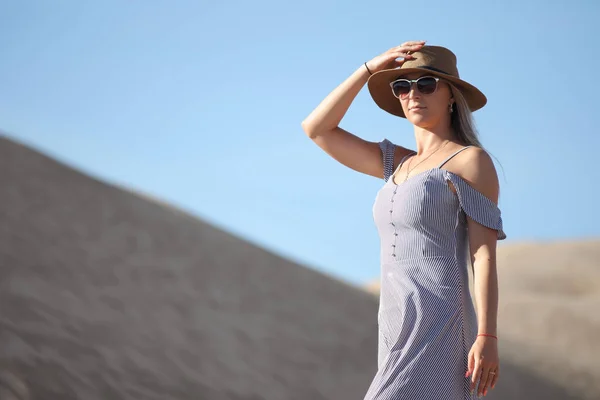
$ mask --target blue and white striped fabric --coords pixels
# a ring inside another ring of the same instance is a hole
[[[373,216],[381,241],[381,287],[378,319],[379,329],[378,370],[365,396],[364,400],[396,400],[405,399],[434,400],[475,399],[477,391],[470,395],[470,378],[464,376],[468,365],[467,355],[477,335],[477,318],[469,290],[467,265],[468,255],[467,217],[498,232],[498,240],[505,239],[500,211],[495,203],[476,190],[460,177],[442,167],[454,154],[437,167],[415,174],[404,182],[396,184],[390,178],[393,173],[394,144],[385,138],[380,142],[384,163],[384,184],[377,194],[373,207]],[[449,189],[449,181],[456,187],[456,194]]]

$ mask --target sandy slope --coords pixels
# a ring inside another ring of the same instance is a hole
[[[0,400],[18,398],[45,399],[191,399],[210,400],[361,399],[375,371],[377,299],[360,290],[261,249],[186,213],[91,178],[5,138],[0,140]],[[504,364],[504,383],[490,398],[515,399],[565,399],[569,397],[562,388],[522,367],[508,356]],[[506,350],[521,356],[524,352],[507,338],[501,343]],[[521,334],[517,329],[512,335],[518,339]]]

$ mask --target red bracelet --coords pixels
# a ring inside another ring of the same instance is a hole
[[[476,336],[483,336],[492,337],[496,339],[498,339],[497,336],[496,336],[489,334],[481,333],[483,334],[479,334]]]

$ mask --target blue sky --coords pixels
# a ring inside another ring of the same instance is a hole
[[[385,1],[224,2],[182,1],[36,1],[3,2],[0,8],[0,128],[11,135],[97,177],[163,198],[222,228],[294,260],[358,284],[379,276],[379,241],[372,217],[373,200],[383,181],[350,170],[330,158],[304,135],[299,123],[333,89],[365,61],[407,40],[423,40],[452,49],[457,55],[461,76],[479,87],[489,97],[487,106],[474,114],[484,144],[496,159],[501,186],[500,205],[509,242],[600,237],[599,186],[600,137],[597,126],[600,59],[598,48],[600,5],[597,1],[411,2]],[[369,140],[387,139],[414,149],[414,133],[408,122],[384,113],[371,101],[365,86],[340,125]]]

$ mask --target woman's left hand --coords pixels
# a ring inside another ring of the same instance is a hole
[[[478,396],[487,395],[488,388],[494,388],[499,377],[499,363],[497,339],[485,336],[478,336],[471,349],[468,356],[468,370],[465,376],[472,376],[471,381],[471,394],[479,381],[478,390]]]

